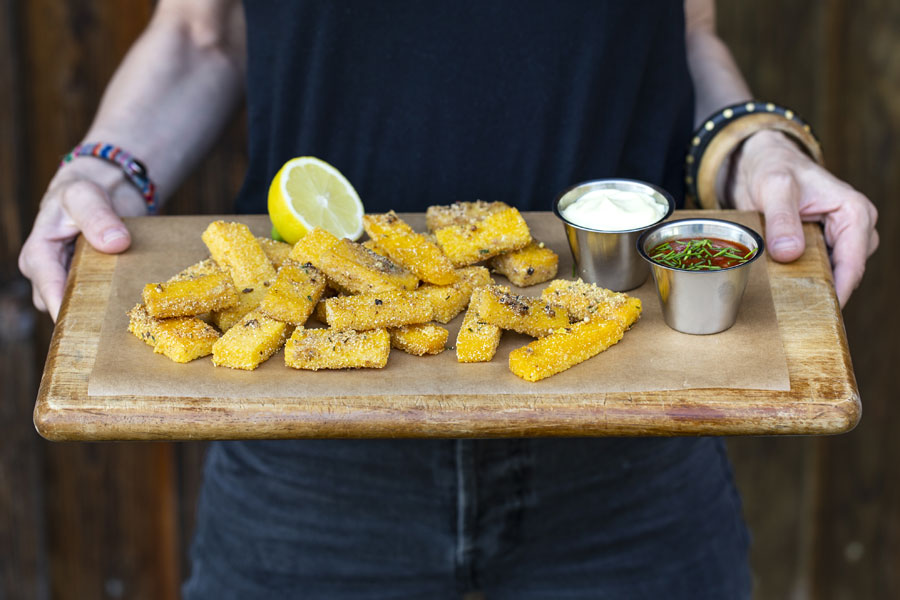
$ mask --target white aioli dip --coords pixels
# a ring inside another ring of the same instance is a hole
[[[665,215],[667,208],[655,200],[653,196],[638,192],[613,189],[597,189],[584,194],[561,211],[564,218],[577,226],[608,231],[624,231],[648,226],[658,221]]]

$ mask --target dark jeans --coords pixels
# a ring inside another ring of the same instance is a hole
[[[208,457],[193,550],[193,569],[184,589],[185,599],[276,598],[389,598],[458,599],[466,590],[483,589],[486,599],[638,598],[749,598],[748,538],[722,441],[714,438],[660,438],[650,439],[406,440],[227,442],[213,444]]]

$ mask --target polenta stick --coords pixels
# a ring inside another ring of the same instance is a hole
[[[295,368],[309,370],[359,368],[382,368],[386,365],[391,348],[390,337],[385,328],[359,332],[347,330],[323,329],[308,329],[297,327],[285,346],[285,365]]]
[[[499,327],[486,323],[480,319],[478,313],[470,303],[469,309],[466,313],[457,336],[456,347],[457,360],[462,363],[475,362],[489,362],[495,354],[499,343],[502,331]],[[477,295],[484,293],[483,289],[476,289],[473,293],[473,302]]]
[[[467,266],[493,257],[502,253],[520,249],[528,245],[531,241],[530,231],[523,217],[516,208],[510,208],[491,214],[483,219],[469,225],[450,226],[438,229],[435,233],[439,246],[456,267]]]
[[[201,276],[223,272],[212,258],[207,258],[186,268],[167,280],[169,282],[195,279]]]
[[[532,241],[529,245],[522,249],[494,257],[490,263],[493,270],[507,277],[512,284],[521,287],[526,287],[547,281],[556,276],[558,265],[558,255],[542,243]]]
[[[294,245],[288,257],[291,260],[299,264],[304,264],[309,263],[319,267],[320,258],[334,246],[339,243],[340,239],[322,228],[316,227],[297,242]]]
[[[453,265],[436,244],[430,241],[424,236],[417,233],[392,210],[385,214],[363,216],[363,226],[378,248],[394,261],[426,282],[438,285],[449,285],[458,279]]]
[[[535,382],[565,370],[596,355],[619,341],[622,337],[625,329],[619,321],[594,318],[586,320],[564,328],[557,329],[552,334],[532,342],[526,346],[512,351],[509,356],[509,367],[514,374],[528,381]]]
[[[442,327],[429,323],[406,325],[401,327],[388,329],[392,347],[402,350],[410,354],[418,356],[440,354],[445,348],[445,344],[449,336],[449,331]]]
[[[288,257],[292,249],[291,245],[285,242],[258,236],[257,241],[269,260],[276,272]]]
[[[320,256],[311,260],[312,264],[324,272],[329,279],[338,287],[356,293],[365,293],[396,289],[415,289],[418,284],[418,277],[386,257],[375,253],[361,245],[344,238]]]
[[[270,318],[255,309],[248,313],[236,324],[227,331],[213,346],[213,365],[236,369],[253,370],[275,353],[285,341],[288,325],[282,322]]]
[[[264,282],[263,286],[247,287],[238,290],[238,302],[235,306],[218,311],[212,312],[212,322],[220,331],[225,332],[244,317],[247,313],[258,308],[268,289],[267,284],[270,282]]]
[[[432,319],[433,311],[432,305],[424,295],[405,290],[392,290],[383,292],[328,298],[325,302],[325,315],[328,325],[336,329],[351,329],[359,331],[427,322]]]
[[[468,306],[472,292],[475,288],[485,286],[494,283],[485,267],[474,266],[457,269],[458,281],[448,286],[438,286],[430,284],[426,284],[417,289],[417,293],[427,296],[433,307],[434,311],[433,319],[442,323],[448,323]]]
[[[245,224],[220,221],[215,221],[209,225],[202,235],[203,240],[217,264],[228,272],[238,289],[263,285],[263,282],[271,282],[275,276],[275,270],[256,238]]]
[[[642,306],[640,299],[606,289],[580,280],[575,281],[561,280],[554,280],[542,291],[542,298],[552,305],[564,307],[569,313],[572,319],[581,320],[588,318],[617,319],[621,321],[626,329],[640,316]]]
[[[483,219],[492,214],[511,208],[504,202],[487,202],[478,200],[474,202],[459,202],[449,205],[441,205],[429,206],[426,211],[426,225],[428,230],[432,232],[442,228],[451,226],[468,225]]]
[[[570,317],[564,308],[552,306],[540,298],[512,294],[506,286],[493,285],[483,288],[483,292],[473,296],[471,304],[477,311],[481,320],[500,327],[535,337],[542,337],[551,333],[556,329],[568,326]]]
[[[272,318],[295,325],[303,325],[311,314],[326,288],[326,277],[310,264],[300,265],[288,261],[279,269],[275,281],[269,288],[259,307],[261,312]]]
[[[196,278],[146,284],[143,290],[143,301],[150,316],[160,318],[182,316],[192,316],[233,306],[238,303],[238,296],[230,277],[226,273],[219,272],[206,275],[201,275]]]
[[[150,316],[143,305],[137,304],[129,313],[129,331],[153,347],[155,352],[159,353],[176,362],[185,363],[211,353],[213,344],[219,337],[219,333],[212,327],[196,317],[179,317],[164,319],[156,319]]]

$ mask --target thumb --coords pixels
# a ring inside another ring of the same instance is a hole
[[[103,188],[89,181],[80,180],[70,184],[62,191],[61,198],[62,207],[77,229],[81,231],[91,246],[105,253],[119,253],[128,248],[131,242],[130,234],[122,221],[112,208],[108,195]]]
[[[791,175],[778,175],[770,175],[761,187],[762,202],[766,233],[766,247],[772,258],[779,262],[789,262],[797,259],[804,253],[805,243],[797,199],[799,193],[796,182]]]

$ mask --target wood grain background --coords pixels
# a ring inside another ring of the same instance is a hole
[[[31,426],[31,414],[52,324],[31,309],[30,289],[18,273],[15,259],[60,156],[77,142],[88,125],[106,81],[151,14],[153,1],[105,2],[98,0],[0,0],[0,379],[0,598],[177,598],[179,581],[184,577],[203,450],[203,445],[159,443],[57,444],[42,441]],[[753,559],[757,598],[875,599],[900,597],[900,482],[895,461],[900,460],[900,409],[892,406],[900,377],[894,346],[900,327],[895,301],[900,292],[893,261],[899,256],[900,204],[893,195],[900,186],[900,4],[893,0],[796,0],[747,0],[719,4],[719,26],[757,96],[792,107],[811,122],[822,140],[829,167],[871,198],[880,210],[881,249],[870,262],[866,278],[844,313],[864,410],[862,422],[853,433],[833,438],[746,438],[730,440],[729,445],[754,538]],[[246,160],[243,116],[239,116],[171,205],[170,213],[189,214],[224,211],[238,188]]]

